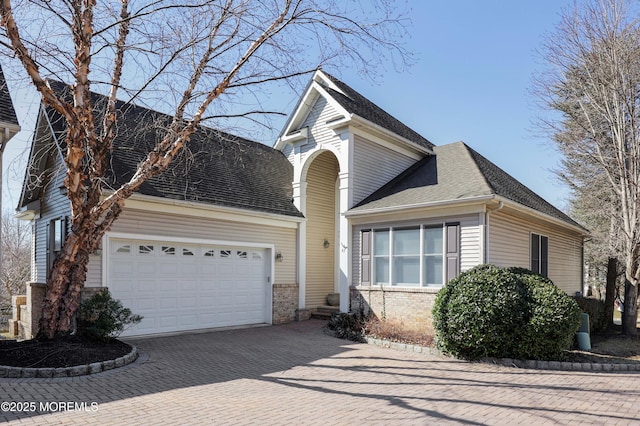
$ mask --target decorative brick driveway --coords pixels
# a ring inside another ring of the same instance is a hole
[[[323,424],[500,424],[640,424],[640,375],[636,373],[597,373],[537,371],[453,361],[449,359],[407,353],[334,339],[321,333],[322,322],[309,321],[287,325],[138,340],[133,342],[149,359],[121,369],[84,377],[64,379],[0,379],[0,400],[11,404],[2,404],[1,420],[19,424],[137,425],[156,424]],[[28,412],[18,413],[7,411],[18,408]]]

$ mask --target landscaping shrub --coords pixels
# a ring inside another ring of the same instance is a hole
[[[437,295],[433,311],[434,324],[439,348],[455,356],[472,359],[484,357],[496,357],[542,359],[558,359],[564,350],[569,348],[580,321],[580,310],[575,302],[546,278],[522,268],[500,268],[493,265],[481,265],[460,275],[445,285]]]
[[[481,265],[460,275],[446,284],[437,295],[433,310],[434,326],[437,334],[439,348],[453,355],[472,359],[493,356],[499,353],[512,353],[516,350],[518,331],[524,326],[529,316],[526,290],[515,274],[505,269],[490,265]]]
[[[364,325],[366,318],[361,315],[353,313],[333,313],[325,326],[329,330],[331,330],[336,337],[353,341],[360,342],[364,341]]]
[[[91,338],[105,340],[119,336],[126,327],[131,325],[138,324],[144,317],[132,314],[130,309],[123,307],[122,303],[117,299],[113,299],[108,289],[103,289],[81,304],[78,311],[77,320],[77,330],[78,334]]]
[[[609,321],[606,317],[604,301],[589,297],[575,296],[574,298],[581,310],[589,315],[590,329],[591,333],[597,333],[606,330],[609,324]]]
[[[576,332],[579,327],[581,310],[574,300],[545,277],[522,268],[510,268],[511,272],[516,273],[526,286],[528,295],[529,308],[531,316],[523,329],[519,339],[520,343],[511,357],[515,358],[538,359],[561,359],[567,349],[571,346]]]

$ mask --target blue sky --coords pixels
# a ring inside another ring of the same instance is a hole
[[[571,0],[507,1],[488,0],[480,1],[425,1],[415,0],[410,2],[412,21],[407,47],[417,54],[417,63],[406,72],[396,73],[391,65],[374,83],[350,71],[335,75],[437,145],[462,140],[559,208],[565,209],[568,190],[559,183],[551,170],[558,165],[559,157],[551,145],[534,131],[533,121],[539,112],[529,92],[533,74],[544,68],[535,51],[541,46],[545,33],[552,31],[559,20],[562,9],[571,4]],[[21,91],[12,95],[24,131],[10,142],[4,156],[3,185],[3,208],[12,210],[17,204],[26,155],[26,151],[38,104]],[[292,99],[285,103],[290,110],[298,99]]]

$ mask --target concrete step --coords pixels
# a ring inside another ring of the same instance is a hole
[[[333,313],[339,312],[339,308],[332,306],[325,305],[323,306],[319,306],[311,310],[311,318],[318,319],[328,320]]]

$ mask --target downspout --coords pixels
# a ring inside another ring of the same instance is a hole
[[[0,215],[3,211],[2,200],[2,185],[3,177],[2,173],[3,163],[3,156],[4,150],[11,136],[9,129],[6,126],[0,137]],[[3,236],[1,232],[1,226],[0,228],[0,244],[4,236]],[[3,254],[1,250],[1,243],[0,246],[0,260]],[[2,267],[0,264],[0,270]]]
[[[491,213],[499,211],[503,209],[504,205],[504,201],[499,201],[497,207],[493,208],[489,208],[487,204],[485,204],[484,223],[484,250],[482,262],[484,264],[488,262],[489,256],[488,257],[489,251],[489,233],[490,217]]]

